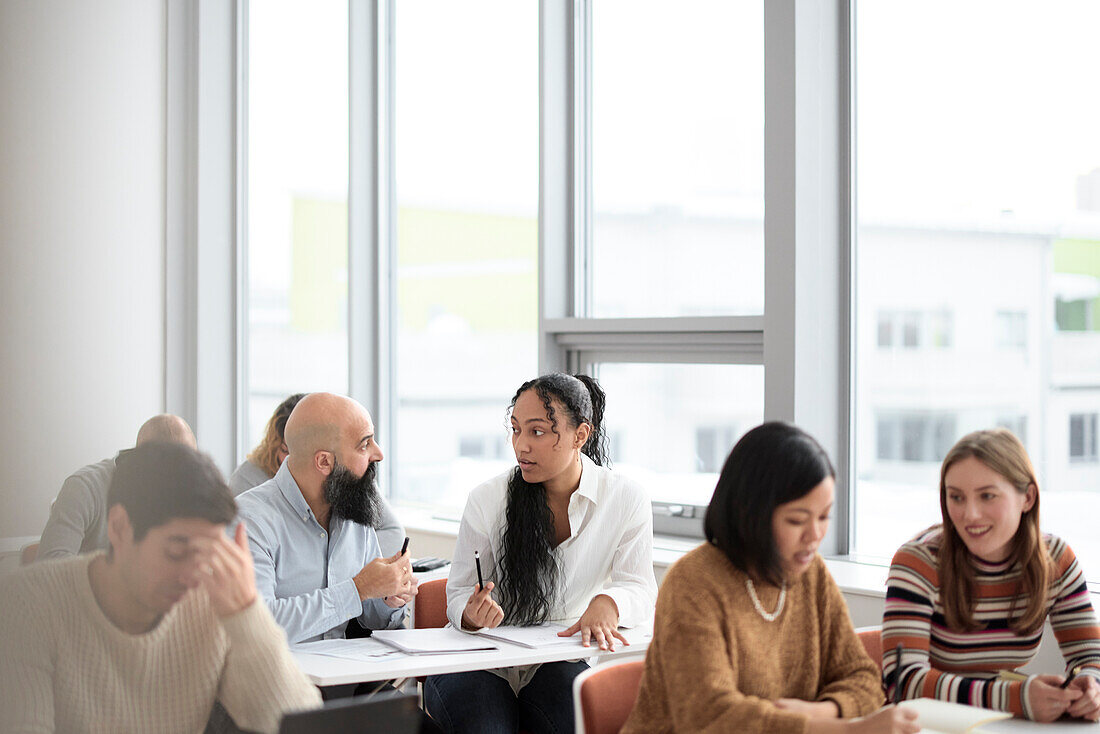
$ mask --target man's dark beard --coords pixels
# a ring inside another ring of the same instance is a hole
[[[376,473],[376,462],[371,462],[362,477],[354,475],[347,467],[338,463],[323,483],[323,492],[325,500],[330,505],[332,517],[345,519],[362,525],[377,528],[382,514],[381,499],[375,483]]]

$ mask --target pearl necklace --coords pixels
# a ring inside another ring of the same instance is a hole
[[[782,611],[785,602],[786,586],[786,581],[784,580],[781,587],[778,602],[775,611],[771,613],[765,611],[756,593],[751,579],[746,579],[746,587],[756,611],[765,621],[770,622],[775,621]]]

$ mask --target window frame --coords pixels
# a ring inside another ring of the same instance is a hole
[[[838,475],[834,519],[822,550],[831,554],[847,554],[851,527],[848,474],[851,463],[852,375],[851,271],[852,195],[851,65],[852,45],[849,3],[798,5],[792,0],[764,3],[765,65],[765,313],[740,317],[586,318],[591,297],[592,189],[591,110],[592,0],[544,1],[540,3],[540,372],[589,370],[600,361],[763,364],[765,371],[765,420],[793,420],[816,436],[836,462]],[[655,503],[655,519],[671,514],[667,503]]]
[[[765,419],[794,421],[817,437],[837,465],[837,489],[833,522],[821,550],[829,555],[846,555],[853,529],[850,477],[854,412],[853,308],[854,252],[851,0],[817,4],[780,0],[764,2],[765,68],[765,313],[753,316],[634,319],[591,319],[583,317],[589,303],[587,243],[591,241],[591,84],[587,71],[591,52],[591,0],[539,0],[539,370],[578,369],[613,354],[614,360],[763,364],[765,372]],[[349,394],[370,408],[381,438],[395,434],[394,335],[390,321],[395,239],[393,77],[394,0],[349,0]],[[245,231],[233,225],[229,262],[218,263],[220,279],[230,281],[231,304],[221,304],[216,291],[190,282],[185,291],[196,299],[195,314],[188,314],[189,330],[210,307],[235,315],[227,334],[213,334],[201,345],[230,343],[229,355],[202,368],[222,376],[232,398],[222,402],[226,389],[207,390],[191,360],[227,350],[199,349],[196,340],[170,332],[168,385],[182,396],[166,405],[194,421],[202,405],[225,405],[206,414],[228,426],[232,445],[216,457],[230,469],[245,454],[244,347],[247,341]],[[248,80],[239,59],[247,44],[247,0],[236,0],[234,12],[214,14],[202,0],[186,0],[169,16],[169,80],[184,72],[179,88],[189,90],[197,59],[174,59],[170,39],[180,37],[195,56],[199,38],[229,34],[234,53],[220,67],[224,76],[219,89],[202,88],[184,101],[203,112],[207,98],[224,99],[227,85],[235,113],[220,122],[222,132],[243,149],[243,89]],[[217,170],[240,209],[244,165],[237,154],[228,170]],[[383,462],[383,487],[393,488],[400,479],[393,462]],[[169,288],[169,314],[187,307]],[[175,175],[170,164],[169,179],[183,181],[193,172],[185,166]],[[184,197],[186,215],[196,220],[198,207]]]

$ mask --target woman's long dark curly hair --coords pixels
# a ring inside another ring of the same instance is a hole
[[[516,466],[508,483],[506,511],[500,546],[500,589],[502,606],[505,611],[504,624],[530,625],[543,623],[550,618],[559,571],[554,549],[554,521],[544,485],[527,483]],[[545,406],[552,431],[560,437],[554,401],[558,401],[565,412],[563,418],[571,430],[586,422],[592,429],[581,451],[599,466],[607,462],[607,439],[602,425],[606,396],[596,380],[588,375],[555,373],[525,382],[517,391],[509,405],[512,410],[520,395],[529,390],[534,389]]]

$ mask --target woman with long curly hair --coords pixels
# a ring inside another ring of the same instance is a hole
[[[610,650],[626,642],[618,630],[651,620],[657,591],[652,565],[652,513],[646,493],[636,484],[606,468],[606,441],[603,428],[604,393],[594,378],[584,375],[550,374],[522,384],[511,402],[512,443],[518,466],[472,490],[464,512],[447,587],[449,619],[455,627],[471,631],[503,624],[524,626],[552,622],[571,625],[562,635],[579,635],[583,644]],[[573,732],[572,680],[588,663],[575,661],[428,677],[425,686],[426,711],[448,732]],[[478,551],[485,587],[478,586],[473,552]]]
[[[942,462],[940,485],[941,524],[928,529],[896,551],[889,576],[882,635],[884,679],[891,695],[899,684],[902,698],[932,697],[1005,711],[1036,721],[1052,721],[1062,716],[1100,720],[1100,633],[1085,579],[1072,550],[1061,538],[1040,533],[1038,481],[1023,445],[1009,430],[996,429],[972,432],[958,441]],[[1000,671],[1014,671],[1033,659],[1048,618],[1066,662],[1066,675],[1018,675],[1005,679]]]

